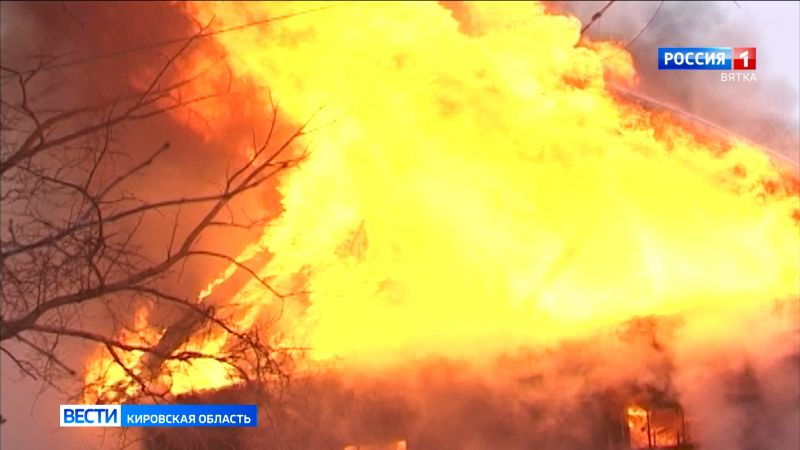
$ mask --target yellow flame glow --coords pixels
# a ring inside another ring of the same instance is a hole
[[[611,95],[608,82],[635,83],[636,73],[629,53],[612,43],[578,43],[581,24],[575,18],[549,14],[541,4],[465,3],[455,13],[435,2],[387,3],[356,3],[213,37],[236,75],[252,80],[254,97],[267,105],[270,92],[287,118],[300,123],[324,106],[316,120],[321,126],[308,138],[313,147],[308,160],[280,180],[283,214],[267,226],[257,246],[275,255],[259,272],[287,292],[297,287],[299,277],[306,296],[289,304],[284,326],[292,342],[311,347],[313,358],[345,357],[354,364],[375,364],[430,353],[471,357],[517,345],[535,345],[584,334],[638,315],[683,313],[721,309],[745,313],[771,299],[798,298],[800,269],[796,182],[756,148],[744,143],[729,144],[694,134],[665,114],[652,113]],[[304,8],[291,3],[199,3],[187,7],[197,21],[223,28]],[[276,299],[255,281],[229,300],[247,310],[248,323],[257,323]],[[233,267],[208,288],[221,283],[236,271]]]

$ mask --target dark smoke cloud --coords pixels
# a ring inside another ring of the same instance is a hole
[[[201,26],[189,20],[178,4],[166,2],[116,2],[109,4],[94,2],[2,2],[2,61],[4,66],[19,69],[33,68],[42,60],[52,67],[36,76],[32,99],[39,108],[64,109],[107,101],[142,91],[185,41],[163,44],[167,41],[193,36]],[[245,81],[232,80],[231,92],[204,104],[214,106],[202,109],[191,107],[174,114],[163,114],[144,121],[124,124],[114,130],[115,149],[121,154],[118,171],[140,162],[167,141],[171,149],[141,176],[133,179],[130,188],[142,200],[188,197],[219,192],[227,171],[242,164],[244,157],[243,142],[251,143],[251,130],[261,137],[270,115],[261,106],[250,104],[239,91],[249,89]],[[154,258],[163,256],[174,218],[166,213],[161,217],[150,217],[143,224],[144,250]],[[255,218],[277,212],[278,204],[272,185],[266,184],[264,190],[245,203],[234,205],[247,210],[247,217]],[[198,73],[207,66],[189,67],[189,60],[208,46],[209,40],[199,39],[167,74],[165,83],[172,83]],[[214,264],[204,264],[184,271],[182,282],[188,296],[197,292],[196,288],[218,273]],[[227,233],[202,242],[223,252],[234,253],[253,237]],[[213,93],[220,78],[229,75],[223,63],[208,64],[214,69],[197,79],[201,94]],[[188,224],[198,217],[203,208],[184,207],[181,212],[183,220]],[[292,126],[279,121],[279,126]]]

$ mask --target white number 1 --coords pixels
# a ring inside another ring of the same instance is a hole
[[[745,51],[741,53],[740,52],[739,58],[743,59],[743,66],[744,68],[748,68],[748,61],[749,51]]]

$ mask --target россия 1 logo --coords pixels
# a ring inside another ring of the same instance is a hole
[[[728,71],[755,71],[757,63],[755,47],[667,47],[658,49],[658,70],[705,70]],[[731,72],[721,74],[722,81],[756,81],[755,72]]]

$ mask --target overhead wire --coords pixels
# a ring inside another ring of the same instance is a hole
[[[616,1],[614,0],[609,0],[603,8],[594,13],[589,22],[588,22],[581,28],[580,33],[581,37],[592,25],[593,24],[602,17],[603,13]]]

